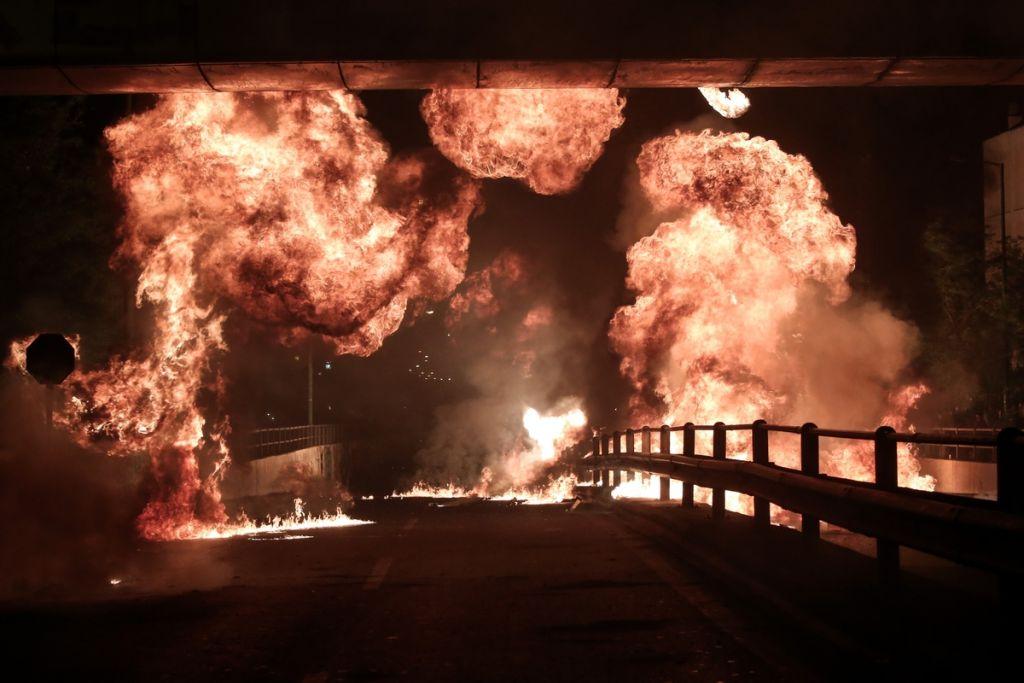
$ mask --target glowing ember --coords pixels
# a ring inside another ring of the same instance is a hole
[[[699,91],[711,107],[723,117],[732,119],[739,118],[747,112],[750,106],[749,100],[743,92],[737,89],[726,90],[714,87],[699,87]]]
[[[638,158],[641,186],[654,210],[668,218],[651,234],[628,250],[628,285],[637,295],[635,304],[618,309],[610,328],[611,343],[622,358],[621,370],[634,386],[631,408],[635,422],[653,424],[712,423],[747,423],[762,417],[774,422],[813,421],[820,425],[872,428],[884,422],[905,428],[905,414],[925,388],[907,389],[901,382],[913,354],[915,331],[875,303],[850,304],[847,278],[854,266],[855,234],[826,208],[826,194],[805,158],[783,153],[774,142],[741,134],[705,133],[678,133],[647,142]],[[823,441],[822,471],[859,479],[874,476],[870,450],[830,439]],[[796,440],[772,444],[773,460],[790,467],[799,462]],[[913,457],[901,460],[901,483],[928,487]],[[738,433],[729,439],[730,456],[746,457],[750,440]]]
[[[343,353],[370,355],[397,329],[411,303],[447,297],[463,277],[468,243],[466,223],[478,204],[477,183],[461,177],[442,178],[444,165],[419,156],[390,159],[385,145],[362,116],[361,103],[348,93],[166,95],[153,108],[106,131],[115,166],[114,178],[127,203],[117,260],[140,268],[136,301],[153,305],[156,323],[150,345],[135,357],[114,359],[105,370],[75,373],[68,379],[69,410],[57,419],[83,444],[97,444],[115,454],[146,451],[153,467],[150,499],[137,521],[141,536],[151,539],[205,538],[254,533],[255,526],[228,523],[218,492],[219,478],[229,460],[226,446],[227,422],[206,420],[197,404],[201,393],[215,410],[225,386],[211,354],[224,349],[222,308],[241,311],[252,320],[272,327],[286,343],[317,333]],[[284,520],[281,528],[314,528],[355,523],[338,515],[320,519]],[[216,462],[211,475],[201,477],[199,455]]]
[[[513,178],[521,180],[537,193],[546,195],[566,193],[578,185],[584,175],[600,156],[612,131],[623,124],[622,110],[626,102],[615,89],[463,89],[433,91],[423,99],[421,111],[436,147],[454,163],[478,178]]]

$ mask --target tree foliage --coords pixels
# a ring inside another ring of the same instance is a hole
[[[924,357],[938,382],[959,383],[964,390],[952,407],[953,419],[962,422],[996,425],[1021,422],[1024,417],[1024,266],[1024,243],[1018,238],[1007,239],[1005,281],[1001,241],[989,239],[986,250],[983,231],[973,226],[958,228],[934,222],[925,233],[924,244],[928,260],[927,270],[936,294],[938,317],[924,338]]]

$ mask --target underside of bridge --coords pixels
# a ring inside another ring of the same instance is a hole
[[[89,2],[12,0],[0,6],[0,94],[58,94],[208,91],[543,87],[615,87],[636,88],[712,86],[775,87],[827,86],[1024,85],[1024,4],[1017,2],[974,2],[891,3],[877,0],[818,3],[786,2],[573,2],[562,0],[508,2],[441,0],[435,2],[279,0],[93,0]]]

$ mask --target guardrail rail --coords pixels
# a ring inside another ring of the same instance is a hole
[[[754,523],[770,526],[770,503],[801,515],[801,532],[806,538],[819,539],[822,520],[876,539],[879,574],[885,583],[898,580],[900,545],[1004,575],[1024,576],[1024,433],[1013,427],[989,434],[937,433],[902,433],[885,426],[872,431],[821,428],[811,422],[800,426],[770,424],[760,419],[752,423],[647,427],[594,435],[590,454],[583,459],[583,467],[592,471],[595,484],[609,487],[620,482],[622,469],[661,475],[661,499],[668,499],[670,479],[683,481],[682,506],[694,506],[694,485],[711,489],[711,519],[724,519],[726,490],[753,496]],[[956,448],[993,449],[997,468],[997,497],[995,501],[899,487],[897,446],[902,443]],[[820,442],[822,438],[873,442],[875,480],[867,483],[820,473]],[[800,468],[785,467],[772,463],[769,442],[771,432],[799,435]],[[749,460],[727,458],[726,435],[732,431],[749,431],[750,445]],[[696,453],[696,433],[711,431],[712,454]],[[672,453],[672,433],[682,432],[682,453]],[[651,446],[656,437],[657,451]]]
[[[278,455],[312,447],[340,443],[341,430],[338,424],[320,424],[285,427],[276,427],[253,430],[250,434],[250,439],[245,449],[250,460]]]

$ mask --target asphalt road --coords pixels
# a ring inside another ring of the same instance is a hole
[[[251,540],[244,538],[142,545],[117,578],[122,582],[78,601],[3,607],[0,611],[9,657],[33,679],[64,677],[80,680],[214,680],[347,681],[391,680],[756,681],[807,677],[786,653],[785,636],[742,616],[742,606],[732,605],[686,566],[659,553],[655,546],[602,507],[584,505],[572,512],[565,506],[513,507],[494,502],[437,507],[424,501],[389,501],[362,505],[357,514],[376,524],[302,533],[309,538]]]

